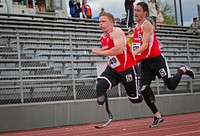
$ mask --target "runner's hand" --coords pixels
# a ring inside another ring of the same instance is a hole
[[[98,55],[102,55],[102,50],[99,48],[93,48],[92,51],[92,53]]]

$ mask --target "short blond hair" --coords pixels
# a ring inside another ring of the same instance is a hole
[[[112,14],[107,12],[103,12],[105,13],[100,14],[100,16],[98,17],[105,16],[110,19],[113,23],[114,25],[115,21],[114,18]]]

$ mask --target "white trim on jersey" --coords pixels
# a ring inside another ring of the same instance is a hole
[[[148,57],[151,52],[153,46],[154,40],[154,33],[152,33],[150,37],[149,46],[148,45],[149,49],[148,47],[148,52],[146,56],[147,59]]]

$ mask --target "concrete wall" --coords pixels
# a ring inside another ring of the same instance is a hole
[[[79,100],[77,101],[54,102],[42,103],[25,104],[9,105],[0,105],[0,132],[19,130],[29,129],[34,128],[42,128],[47,127],[67,125],[89,123],[94,122],[107,121],[108,117],[105,111],[104,106],[98,106],[95,100]],[[156,97],[157,105],[160,111],[164,115],[177,114],[182,113],[195,112],[200,111],[200,93],[191,93],[189,94],[184,94],[162,95],[157,95]],[[109,98],[110,109],[114,117],[114,120],[127,119],[142,117],[152,116],[152,114],[146,105],[144,101],[139,104],[131,104],[127,98]]]

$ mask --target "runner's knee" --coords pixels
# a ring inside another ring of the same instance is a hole
[[[106,100],[107,102],[107,95],[103,95],[99,97],[97,97],[97,102],[99,105],[103,105]]]
[[[165,83],[166,87],[170,90],[175,90],[178,84],[175,82],[173,78],[163,78],[163,80]],[[181,72],[182,72],[182,71],[181,70]]]
[[[97,102],[99,105],[103,105],[106,100],[107,102],[107,96],[106,92],[109,87],[109,83],[105,80],[103,79],[99,79],[96,87],[97,97]]]
[[[175,90],[177,86],[174,86],[176,85],[172,82],[168,82],[166,81],[165,83],[166,87],[170,90]]]
[[[166,87],[170,90],[175,90],[177,88],[174,86],[168,86]]]
[[[144,85],[143,87],[142,85],[141,92],[145,100],[145,101],[149,102],[148,101],[151,103],[154,103],[155,101],[155,96],[152,90],[149,85]]]
[[[143,98],[140,94],[137,99],[133,99],[129,98],[129,101],[133,103],[141,103],[143,100]]]

